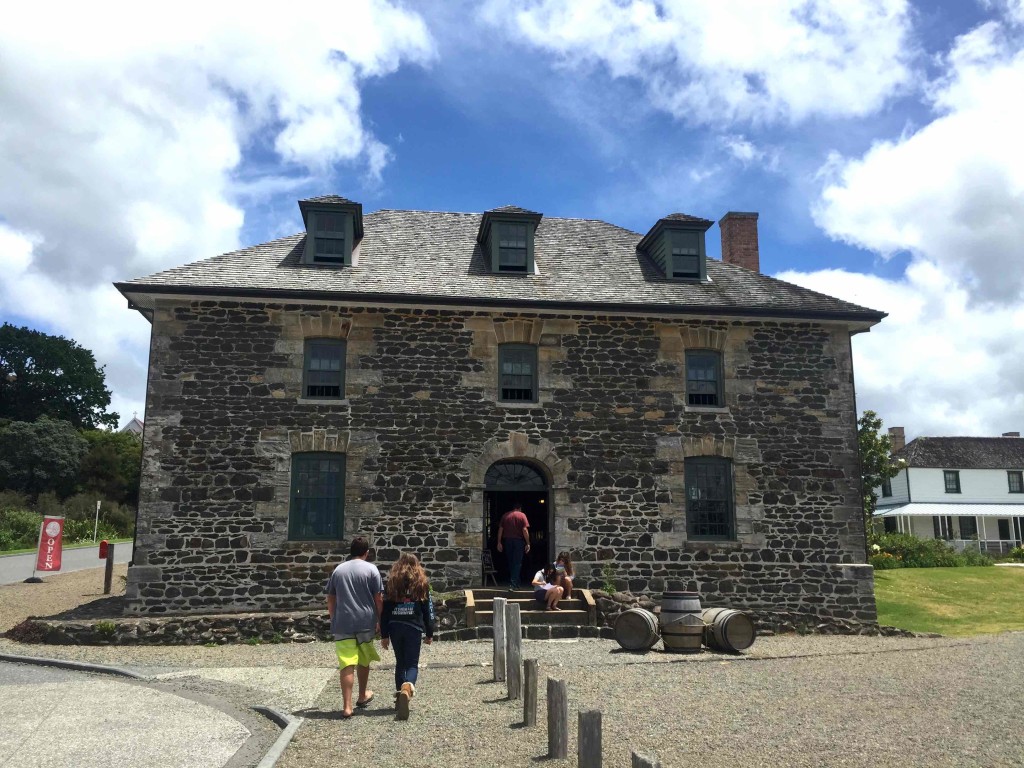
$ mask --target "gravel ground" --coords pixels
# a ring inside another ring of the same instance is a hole
[[[570,759],[558,764],[575,765],[575,711],[593,708],[603,711],[605,766],[628,766],[630,749],[658,758],[666,768],[700,762],[702,767],[747,765],[814,766],[1024,766],[1024,732],[1019,725],[1024,703],[1024,632],[971,638],[767,637],[739,657],[707,652],[692,656],[624,653],[611,641],[524,641],[524,656],[541,660],[540,726],[521,729],[522,704],[506,702],[503,685],[492,683],[490,642],[440,643],[424,648],[419,691],[409,723],[395,722],[389,704],[392,673],[387,652],[370,679],[378,695],[373,707],[349,721],[339,720],[340,698],[331,643],[201,647],[134,647],[31,646],[0,639],[0,652],[74,659],[127,667],[148,674],[179,678],[186,676],[247,688],[243,698],[287,710],[306,719],[278,766],[336,766],[342,757],[362,753],[379,764],[484,768],[497,765],[529,766],[546,753],[544,677],[566,679],[570,698]],[[47,578],[48,584],[0,586],[0,615],[6,628],[29,614],[56,613],[101,593],[93,572]]]
[[[43,577],[42,583],[20,583],[0,585],[0,633],[5,632],[30,616],[49,616],[63,612],[103,597],[103,568],[86,570]],[[124,577],[127,572],[127,564],[113,566],[112,594],[124,594]]]

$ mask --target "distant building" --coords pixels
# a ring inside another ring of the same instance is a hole
[[[142,436],[144,429],[144,423],[133,414],[133,418],[123,427],[119,431],[120,434],[130,433],[140,437]]]
[[[892,480],[875,489],[877,500],[875,520],[885,531],[907,533],[921,538],[947,540],[958,550],[972,545],[991,553],[1004,553],[1022,543],[1024,524],[1024,443],[1019,432],[1008,432],[999,437],[919,437],[904,446],[904,429],[895,426],[888,431],[893,439],[893,459],[903,459],[907,466]]]
[[[383,568],[405,550],[419,554],[438,589],[481,584],[488,550],[500,576],[506,560],[496,554],[496,524],[504,511],[519,503],[531,521],[532,549],[526,577],[562,550],[572,551],[580,586],[601,586],[610,578],[621,590],[700,590],[705,602],[814,621],[875,622],[873,572],[866,563],[850,336],[870,329],[884,314],[760,274],[756,213],[728,213],[720,220],[723,260],[706,257],[705,234],[714,222],[682,214],[667,214],[642,235],[602,221],[551,217],[509,206],[478,213],[383,210],[364,216],[360,204],[332,196],[299,202],[305,232],[116,285],[153,326],[138,534],[126,592],[127,609],[138,613],[274,609],[322,605],[322,581],[358,534],[369,538]]]

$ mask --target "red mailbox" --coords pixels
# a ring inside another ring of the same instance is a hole
[[[108,554],[108,548],[109,542],[106,540],[101,540],[99,547],[99,559],[106,559]]]

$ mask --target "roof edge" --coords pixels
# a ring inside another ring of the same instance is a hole
[[[200,297],[217,296],[257,299],[299,299],[303,300],[422,305],[468,305],[522,309],[590,311],[665,314],[703,314],[721,316],[736,316],[802,320],[869,321],[876,323],[887,317],[887,313],[871,310],[856,312],[813,310],[784,310],[692,305],[673,305],[521,300],[465,296],[456,297],[382,293],[378,294],[305,290],[196,287],[142,284],[116,281],[113,286],[131,303],[130,293],[171,295],[176,294]]]

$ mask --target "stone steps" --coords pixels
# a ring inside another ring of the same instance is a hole
[[[467,627],[473,628],[493,625],[493,602],[495,598],[500,597],[520,606],[521,623],[525,626],[547,625],[554,626],[597,627],[596,604],[589,590],[579,589],[574,591],[574,597],[570,600],[560,601],[560,611],[548,611],[540,608],[533,596],[532,590],[509,590],[481,588],[466,590],[466,615]]]

